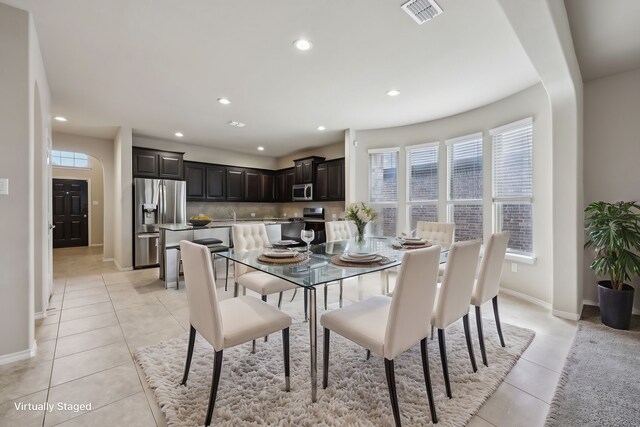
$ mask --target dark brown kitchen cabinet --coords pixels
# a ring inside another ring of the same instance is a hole
[[[311,157],[295,160],[294,159],[295,169],[295,184],[305,184],[314,182],[315,174],[315,170],[318,163],[324,161],[324,158],[313,156],[315,157]]]
[[[327,162],[327,190],[328,200],[345,200],[345,182],[344,159],[338,159],[338,160]]]
[[[209,201],[221,201],[226,199],[226,187],[225,183],[226,179],[226,167],[215,165],[208,165],[206,168],[206,199]]]
[[[244,194],[244,200],[246,201],[259,202],[261,198],[261,193],[260,172],[255,170],[245,169],[244,172],[244,185],[245,189]]]
[[[206,166],[203,164],[188,162],[184,162],[184,172],[186,184],[186,189],[187,201],[204,201],[206,198]]]
[[[184,178],[183,167],[183,153],[172,152],[168,152],[138,147],[134,147],[132,151],[132,159],[133,177],[169,179],[181,180]]]
[[[315,199],[321,201],[333,201],[344,200],[345,189],[344,188],[344,159],[337,159],[328,162],[320,163],[316,169],[316,179],[314,188],[315,192]]]
[[[294,199],[292,197],[293,187],[295,183],[295,172],[293,168],[292,169],[288,169],[285,174],[285,196],[283,201],[286,202],[290,202]]]
[[[261,202],[276,202],[275,179],[275,175],[271,172],[266,172],[262,171],[260,175],[261,189]]]
[[[286,175],[284,171],[278,171],[276,174],[275,180],[276,202],[285,202]]]
[[[244,170],[240,168],[226,168],[226,185],[227,189],[226,200],[231,201],[244,201],[245,197],[244,175]]]

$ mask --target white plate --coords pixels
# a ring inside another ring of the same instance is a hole
[[[347,256],[343,255],[339,257],[341,261],[352,263],[373,263],[382,260],[382,257],[378,255],[372,258],[368,258],[364,259],[360,258],[351,258]]]
[[[359,259],[373,258],[379,255],[376,253],[364,253],[350,252],[344,255],[350,258]]]
[[[264,255],[268,257],[275,258],[288,258],[295,257],[298,253],[286,250],[281,251],[275,250],[270,250],[272,251],[268,251],[264,252]]]
[[[273,243],[275,245],[293,245],[298,243],[297,241],[293,240],[280,240]]]

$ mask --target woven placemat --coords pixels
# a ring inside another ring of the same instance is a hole
[[[296,257],[281,258],[269,257],[263,254],[258,256],[257,260],[265,264],[278,265],[292,265],[301,263],[307,260],[307,255],[299,253],[294,256]]]
[[[382,256],[382,259],[378,261],[369,263],[357,263],[347,262],[340,259],[340,255],[336,255],[331,258],[331,262],[336,265],[344,267],[358,267],[356,268],[369,267],[382,266],[388,264],[392,262],[389,258]]]

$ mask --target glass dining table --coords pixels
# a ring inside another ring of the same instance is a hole
[[[379,271],[384,273],[389,269],[400,265],[406,249],[399,248],[396,239],[385,237],[367,237],[364,244],[357,244],[353,239],[329,242],[311,246],[308,258],[304,261],[293,264],[274,264],[261,262],[259,258],[266,251],[262,249],[247,251],[237,251],[231,250],[215,254],[290,282],[303,288],[307,297],[310,347],[311,398],[314,403],[317,398],[317,330],[318,326],[316,296],[316,286]],[[376,253],[382,257],[382,261],[374,264],[358,264],[338,265],[335,258],[348,253]],[[388,293],[388,275],[385,273],[382,287],[382,293]],[[440,258],[441,263],[445,263],[448,250],[443,248]],[[295,248],[305,253],[307,248]]]

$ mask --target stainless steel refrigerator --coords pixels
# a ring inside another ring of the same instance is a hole
[[[186,223],[186,181],[134,178],[134,268],[157,266],[160,258],[159,233],[158,224],[177,223]]]

